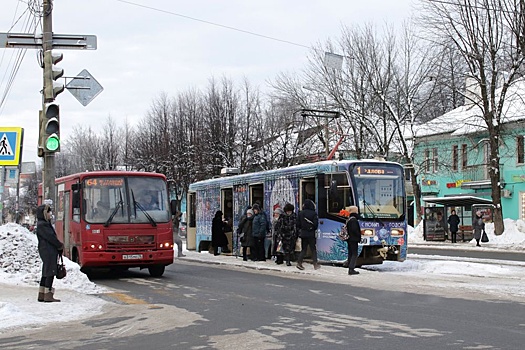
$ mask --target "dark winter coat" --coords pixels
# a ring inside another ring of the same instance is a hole
[[[481,238],[482,232],[484,231],[485,227],[485,225],[482,217],[478,216],[477,215],[473,221],[473,225],[474,237],[476,240],[480,240]]]
[[[353,242],[360,242],[361,240],[361,229],[358,220],[358,215],[354,213],[351,213],[349,218],[346,223],[347,227],[347,231],[349,235],[348,241]]]
[[[49,207],[46,205],[42,205],[37,208],[36,217],[37,215],[37,224],[36,233],[38,240],[38,251],[43,263],[42,272],[42,277],[48,277],[55,276],[57,271],[57,261],[59,253],[63,250],[63,245],[59,240],[53,227],[50,222],[46,221],[44,215],[44,209]]]
[[[293,212],[289,215],[285,213],[280,215],[275,226],[275,250],[279,241],[281,241],[283,249],[285,254],[289,253],[293,253],[295,250],[295,243],[297,236],[297,215]]]
[[[261,211],[255,215],[254,216],[252,227],[252,233],[255,238],[260,239],[264,239],[269,229],[269,226],[266,214],[262,211]]]
[[[450,232],[455,233],[458,231],[460,220],[458,216],[459,215],[453,214],[449,216],[448,221]]]
[[[317,214],[315,210],[316,208],[315,204],[311,199],[307,199],[303,205],[303,209],[298,213],[297,222],[297,229],[299,233],[299,237],[304,238],[308,238],[315,237],[315,233],[318,227],[318,218]]]
[[[243,235],[243,240],[241,240],[241,246],[244,247],[253,247],[254,245],[254,240],[252,232],[253,218],[254,217],[243,216],[240,223],[239,224],[239,233]]]
[[[226,225],[222,219],[222,212],[218,211],[212,221],[212,247],[228,247],[228,240],[225,234],[225,227]]]

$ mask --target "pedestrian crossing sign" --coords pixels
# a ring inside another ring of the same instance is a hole
[[[23,128],[17,127],[0,127],[0,165],[5,166],[15,166],[19,165],[20,161],[21,148],[23,135]]]

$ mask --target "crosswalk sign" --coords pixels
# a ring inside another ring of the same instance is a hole
[[[0,165],[5,166],[17,166],[20,162],[21,148],[23,136],[23,128],[17,127],[0,127]]]

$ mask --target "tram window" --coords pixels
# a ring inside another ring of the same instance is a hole
[[[324,183],[326,184],[325,188],[327,197],[327,212],[334,215],[339,215],[340,211],[352,205],[354,205],[354,201],[352,197],[352,192],[348,182],[347,174],[343,173],[337,173],[335,174],[326,174]]]

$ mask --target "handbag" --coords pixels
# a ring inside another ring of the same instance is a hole
[[[56,277],[58,279],[62,279],[66,277],[67,273],[65,266],[63,262],[63,258],[61,254],[60,253],[58,260],[57,270]]]
[[[279,241],[276,248],[276,252],[279,253],[284,254],[283,243],[282,245],[282,240],[279,240]]]
[[[489,239],[484,229],[482,234],[481,241],[481,242],[485,243],[489,242]]]
[[[301,251],[302,249],[301,237],[298,237],[296,240],[295,247],[295,251]]]

